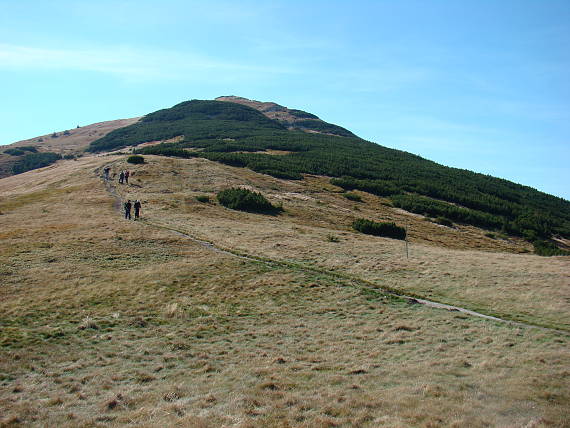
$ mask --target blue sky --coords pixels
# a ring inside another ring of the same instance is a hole
[[[0,0],[0,145],[95,122],[142,115],[190,99],[212,99],[221,95],[237,95],[309,111],[325,120],[346,127],[365,139],[420,155],[443,164],[499,176],[570,200],[570,1],[533,0],[305,1],[163,1]]]

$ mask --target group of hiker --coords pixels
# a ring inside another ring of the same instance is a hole
[[[125,219],[132,219],[131,212],[134,209],[134,218],[135,220],[140,218],[141,210],[141,203],[139,200],[135,200],[133,204],[129,198],[123,205],[125,215]],[[129,170],[125,170],[119,172],[119,184],[128,184],[128,178],[132,175]],[[108,181],[110,178],[110,172],[111,168],[108,166],[103,169],[104,175],[104,179]],[[115,177],[115,174],[112,175]]]
[[[120,171],[118,180],[119,184],[128,184],[129,177],[133,174],[128,170],[124,170],[126,171]],[[110,177],[110,172],[111,168],[109,167],[105,167],[104,170],[104,179],[109,181]],[[114,174],[113,177],[115,176]]]
[[[128,184],[129,177],[130,175],[130,171],[126,170],[125,171],[121,171],[119,175],[119,183],[122,184]]]
[[[135,208],[134,209],[134,218],[135,220],[139,218],[140,218],[141,203],[138,199],[133,203],[132,204],[131,200],[127,200],[124,204],[125,219],[131,219],[131,209]]]

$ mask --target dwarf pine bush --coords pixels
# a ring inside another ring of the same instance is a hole
[[[128,157],[127,162],[133,164],[144,164],[145,162],[144,157],[139,155],[133,155]]]
[[[362,200],[361,196],[355,193],[351,192],[347,192],[342,195],[347,199],[356,202],[362,202]]]
[[[47,166],[52,164],[61,158],[62,155],[50,152],[45,152],[39,153],[31,153],[27,154],[15,163],[12,169],[13,174],[19,174],[31,170]]]
[[[353,222],[353,227],[354,229],[363,233],[372,235],[404,240],[406,237],[406,229],[402,227],[398,226],[392,222],[377,222],[366,219],[358,219]]]
[[[204,203],[209,203],[210,201],[210,197],[207,195],[199,195],[194,198],[199,202]]]
[[[35,153],[37,152],[37,148],[33,146],[22,146],[18,147],[5,149],[3,153],[5,153],[14,156],[21,156],[27,153],[24,152],[30,152]]]
[[[17,148],[11,148],[4,150],[4,152],[2,153],[8,154],[12,156],[21,156],[25,154],[25,151],[22,150]]]
[[[541,240],[536,240],[533,242],[534,250],[535,254],[542,256],[566,256],[570,255],[570,251],[564,250],[559,248],[553,243],[549,241]]]
[[[267,213],[276,213],[282,209],[273,205],[260,193],[241,188],[230,188],[220,191],[217,195],[218,201],[224,206],[231,209],[250,212]]]

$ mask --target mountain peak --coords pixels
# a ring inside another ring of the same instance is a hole
[[[317,133],[349,137],[355,137],[356,135],[342,127],[325,122],[315,115],[301,110],[288,108],[273,102],[264,102],[237,96],[232,95],[228,96],[221,96],[215,99],[216,101],[231,102],[247,106],[256,109],[272,120],[278,121],[291,130],[300,130],[306,132]]]

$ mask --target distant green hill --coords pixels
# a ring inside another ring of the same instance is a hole
[[[232,103],[213,101],[203,101],[193,100],[181,103],[171,108],[160,110],[145,116],[141,121],[126,127],[117,129],[90,144],[88,151],[93,152],[107,151],[151,141],[164,140],[183,135],[193,139],[212,139],[224,137],[234,137],[238,138],[255,134],[264,135],[272,131],[286,130],[284,126],[266,117],[253,108]]]
[[[353,136],[348,130],[345,136],[327,135],[337,126],[323,122],[319,126],[324,133],[291,131],[253,108],[230,102],[193,100],[147,115],[138,123],[113,131],[90,145],[89,150],[94,152],[111,150],[150,141],[164,140],[183,135],[183,141],[176,143],[164,143],[142,149],[140,153],[187,157],[202,157],[230,165],[249,168],[255,171],[286,179],[302,179],[302,173],[332,176],[332,183],[347,190],[357,189],[390,198],[395,206],[412,212],[521,236],[533,242],[540,242],[555,235],[570,238],[570,202],[509,181],[465,170],[447,167],[406,152],[387,148]],[[287,151],[291,153],[277,156],[262,152],[270,149]]]

